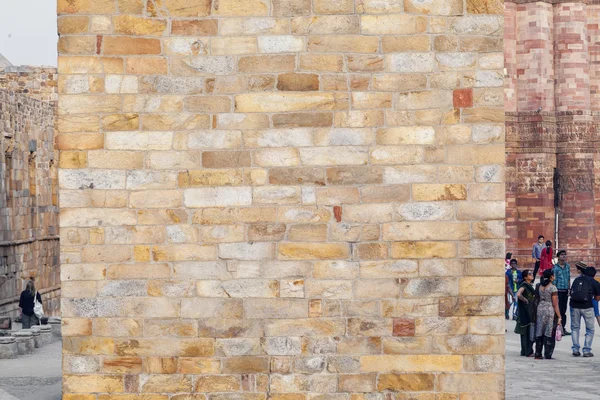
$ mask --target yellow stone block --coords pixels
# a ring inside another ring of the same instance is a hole
[[[116,4],[114,0],[58,0],[57,7],[57,11],[59,15],[62,14],[114,14],[116,11]]]
[[[199,17],[206,16],[210,15],[211,7],[211,0],[166,0],[164,3],[169,12],[170,15],[174,17]]]
[[[114,34],[118,34],[138,36],[162,36],[167,28],[167,24],[165,20],[144,18],[142,17],[137,17],[129,15],[121,15],[113,17]]]
[[[64,151],[59,153],[59,167],[66,169],[74,168],[76,169],[85,168],[87,163],[87,153],[84,151]]]
[[[120,393],[124,392],[124,382],[122,376],[98,375],[63,375],[63,391],[67,392],[82,393],[94,393],[103,392]]]
[[[270,1],[266,0],[213,0],[213,6],[212,15],[225,16],[264,16],[269,15],[270,9]]]
[[[322,259],[347,259],[349,256],[349,248],[347,244],[327,243],[293,243],[287,242],[278,244],[278,253],[279,259],[288,260],[309,260],[313,259],[317,260]]]
[[[371,356],[364,356],[360,357],[360,366],[361,372],[392,373],[415,372],[456,372],[462,370],[462,356],[454,355],[373,355]]]
[[[412,192],[413,200],[418,201],[442,201],[465,200],[467,199],[467,190],[466,185],[460,184],[412,184]]]
[[[406,242],[396,242],[391,244],[392,258],[396,259],[417,258],[452,258],[456,257],[456,244],[451,242],[429,242],[425,241],[421,242],[408,241]]]

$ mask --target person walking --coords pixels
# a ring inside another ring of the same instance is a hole
[[[553,258],[554,252],[552,248],[552,243],[549,239],[545,244],[546,246],[541,253],[539,272],[541,277],[545,271],[553,268],[554,264],[553,263]]]
[[[510,262],[510,269],[505,273],[508,278],[508,287],[509,293],[512,299],[513,309],[513,320],[517,320],[517,313],[518,305],[517,298],[516,294],[519,286],[522,280],[522,276],[521,271],[518,270],[518,263],[516,259],[512,259]]]
[[[584,343],[582,350],[583,352],[583,357],[594,357],[593,353],[591,352],[593,339],[595,331],[595,323],[594,325],[595,316],[593,304],[593,299],[600,300],[600,284],[594,278],[597,270],[593,267],[588,267],[584,269],[578,267],[583,272],[573,283],[571,290],[570,310],[572,338],[572,354],[576,357],[581,356],[580,349],[579,335],[581,320],[583,318],[586,328]]]
[[[533,245],[532,253],[532,257],[534,260],[535,264],[533,274],[534,281],[537,275],[537,274],[540,267],[541,257],[542,250],[544,249],[544,239],[545,239],[543,235],[539,235],[538,238],[537,242]]]
[[[535,359],[551,359],[552,357],[555,345],[555,332],[557,323],[561,323],[560,311],[558,307],[558,301],[557,288],[553,285],[554,277],[552,269],[546,271],[542,274],[541,281],[536,287],[536,299],[537,303],[536,322],[536,340]]]
[[[560,250],[557,254],[558,260],[556,265],[554,265],[553,270],[555,277],[555,284],[558,290],[558,300],[562,321],[563,335],[568,336],[572,334],[566,330],[566,315],[570,288],[571,284],[570,269],[570,265],[566,262],[567,258],[567,254],[565,250]]]
[[[518,317],[514,332],[521,335],[521,356],[531,357],[534,353],[533,348],[533,344],[535,340],[535,290],[532,285],[533,281],[533,273],[529,270],[524,270],[522,273],[522,281],[516,294],[518,299]]]
[[[26,285],[26,289],[21,292],[19,303],[19,308],[21,308],[22,322],[22,329],[29,329],[35,325],[39,325],[40,322],[34,312],[35,298],[37,298],[41,305],[42,301],[40,293],[36,291],[35,286],[33,281],[29,281]]]

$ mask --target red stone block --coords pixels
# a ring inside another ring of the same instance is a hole
[[[393,320],[393,336],[415,336],[415,323],[413,319],[403,318],[398,318]]]
[[[473,106],[473,88],[468,88],[466,89],[458,89],[454,90],[453,95],[453,102],[454,108],[465,108]]]

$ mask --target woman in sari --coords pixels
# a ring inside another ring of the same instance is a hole
[[[558,304],[558,291],[556,287],[553,283],[555,277],[552,269],[544,271],[541,281],[536,288],[536,299],[538,303],[536,317],[536,340],[535,359],[542,359],[542,347],[544,351],[543,358],[551,360],[555,345],[555,334],[557,325],[561,323],[561,316]]]
[[[534,278],[532,272],[528,270],[523,270],[522,275],[523,279],[516,294],[518,301],[518,311],[517,322],[515,328],[515,333],[521,334],[521,356],[531,357],[534,353],[533,348],[533,344],[535,340],[535,316],[536,312],[535,305],[535,290],[532,285],[533,280]]]

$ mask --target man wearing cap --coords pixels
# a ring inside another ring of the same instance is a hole
[[[571,322],[572,339],[573,347],[572,345],[573,356],[581,356],[580,350],[579,335],[581,320],[583,318],[586,326],[586,330],[583,351],[583,357],[593,357],[591,350],[594,333],[594,322],[595,318],[592,299],[600,300],[600,284],[594,278],[597,270],[593,267],[588,267],[578,264],[577,267],[581,274],[573,283],[571,290],[570,312]]]

